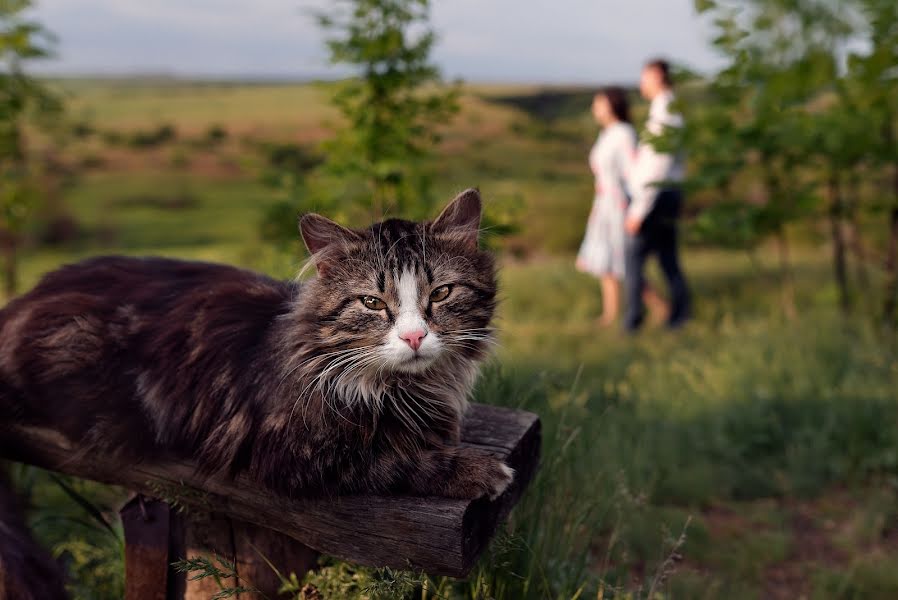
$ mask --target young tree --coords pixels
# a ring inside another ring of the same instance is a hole
[[[378,219],[387,214],[425,215],[432,204],[426,166],[430,151],[439,138],[439,129],[457,110],[458,86],[447,88],[442,85],[438,69],[429,60],[436,36],[429,26],[429,0],[337,0],[334,12],[317,17],[330,36],[327,42],[332,63],[351,66],[355,76],[343,83],[334,97],[334,103],[344,118],[346,124],[326,147],[326,160],[323,166],[331,197],[344,206],[370,201],[369,218]]]
[[[59,103],[40,83],[26,74],[24,67],[28,61],[49,57],[53,38],[40,24],[28,19],[24,14],[32,5],[31,0],[0,0],[0,256],[4,291],[8,295],[14,294],[17,287],[16,257],[22,229],[38,195],[32,175],[25,135],[26,120],[31,116],[44,117],[59,112]]]
[[[714,132],[724,148],[726,137],[740,141],[735,146],[747,159],[744,166],[730,160],[720,177],[727,182],[751,172],[759,183],[764,201],[754,206],[745,200],[739,214],[746,217],[755,241],[770,234],[779,247],[784,306],[788,314],[792,312],[791,270],[786,225],[795,220],[815,216],[815,207],[827,203],[833,252],[833,270],[842,308],[847,311],[850,298],[845,263],[845,243],[842,224],[844,175],[857,167],[865,157],[856,137],[864,125],[847,106],[838,65],[858,27],[857,13],[852,4],[835,0],[696,0],[697,10],[712,15],[718,32],[713,44],[729,62],[711,83],[711,89],[726,102],[732,121]],[[721,160],[713,154],[708,161],[713,173]]]
[[[886,276],[882,302],[882,318],[893,327],[898,325],[898,66],[898,4],[892,0],[854,0],[856,5],[866,19],[869,48],[866,52],[855,53],[849,59],[849,83],[858,110],[870,125],[874,133],[867,138],[871,163],[888,173],[888,179],[883,182],[886,212],[887,237],[884,265]]]

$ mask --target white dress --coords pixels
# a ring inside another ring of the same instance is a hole
[[[625,236],[624,222],[628,204],[627,175],[635,155],[637,137],[634,128],[628,123],[618,122],[605,128],[600,134],[589,155],[589,163],[595,177],[595,195],[585,234],[577,258],[576,265],[579,270],[597,276],[611,275],[617,278],[623,278],[625,273],[625,256],[624,252]]]

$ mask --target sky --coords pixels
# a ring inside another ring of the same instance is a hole
[[[340,70],[328,64],[321,33],[310,13],[333,4],[327,0],[37,0],[34,15],[58,36],[57,58],[40,66],[40,72],[69,75],[120,75],[141,74],[230,78],[324,78],[342,75]],[[483,82],[582,83],[635,82],[643,61],[658,54],[701,71],[711,71],[718,63],[708,43],[709,29],[694,13],[692,0],[432,0],[432,23],[440,38],[432,57],[447,77]]]

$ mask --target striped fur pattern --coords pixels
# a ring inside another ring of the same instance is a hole
[[[114,453],[125,462],[166,455],[195,460],[205,473],[229,476],[244,474],[272,490],[294,496],[315,496],[357,492],[401,492],[462,498],[498,497],[512,481],[513,471],[493,456],[458,445],[460,424],[480,361],[489,353],[496,288],[493,259],[477,246],[481,204],[478,192],[471,189],[457,196],[434,222],[383,221],[365,230],[349,230],[318,215],[305,215],[300,226],[318,275],[304,283],[284,282],[232,267],[155,258],[99,257],[49,273],[32,291],[0,310],[0,437],[5,422],[53,427],[75,442],[80,452]],[[53,563],[28,535],[8,487],[0,483],[0,600],[64,598],[63,582]]]
[[[304,282],[284,282],[232,267],[155,258],[98,257],[48,274],[32,291],[0,310],[0,421],[54,426],[86,452],[115,453],[125,461],[167,455],[195,460],[205,472],[231,476],[242,473],[273,490],[295,496],[367,492],[396,492],[464,498],[497,497],[509,485],[513,474],[499,459],[458,445],[460,423],[480,361],[489,353],[496,288],[493,259],[477,247],[481,203],[476,190],[465,191],[432,222],[413,222],[391,219],[362,230],[350,230],[315,214],[301,219],[301,230],[318,275]]]

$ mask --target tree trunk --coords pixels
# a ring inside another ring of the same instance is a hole
[[[793,278],[790,251],[785,229],[785,219],[780,216],[773,232],[776,242],[779,260],[779,270],[781,294],[781,305],[783,312],[787,319],[794,319],[796,315]],[[761,155],[760,162],[764,175],[763,179],[765,185],[768,203],[777,202],[781,196],[778,178],[774,170],[771,157]]]
[[[794,286],[790,253],[788,241],[784,227],[781,226],[775,234],[778,252],[779,260],[781,291],[781,303],[784,314],[789,319],[794,319],[796,315],[796,311],[794,295]]]
[[[847,230],[847,244],[854,257],[855,282],[858,289],[865,291],[870,290],[870,277],[867,270],[867,262],[870,258],[864,248],[859,227],[857,222],[858,188],[859,183],[856,176],[852,176],[843,195],[845,209],[844,214],[844,219]],[[864,305],[862,310],[874,312],[870,302],[870,297],[868,293],[862,293],[859,299]]]
[[[845,250],[846,246],[842,226],[843,201],[838,177],[835,173],[831,173],[827,181],[827,190],[830,202],[829,209],[829,215],[833,256],[833,271],[838,291],[840,311],[847,315],[850,311],[850,305],[849,286],[847,276]]]
[[[887,327],[896,327],[896,303],[898,303],[898,161],[892,165],[893,169],[892,176],[892,201],[889,216],[889,232],[886,250],[885,267],[885,282],[883,304],[883,319]],[[884,130],[886,145],[893,157],[896,149],[894,125],[890,114]]]
[[[888,326],[896,326],[896,303],[898,303],[898,166],[895,168],[893,200],[889,216],[889,233],[885,263],[886,277],[883,311],[883,319]]]
[[[12,232],[0,230],[0,256],[2,273],[3,287],[4,293],[7,298],[12,298],[17,291],[18,284],[17,261],[17,241],[15,236]]]

